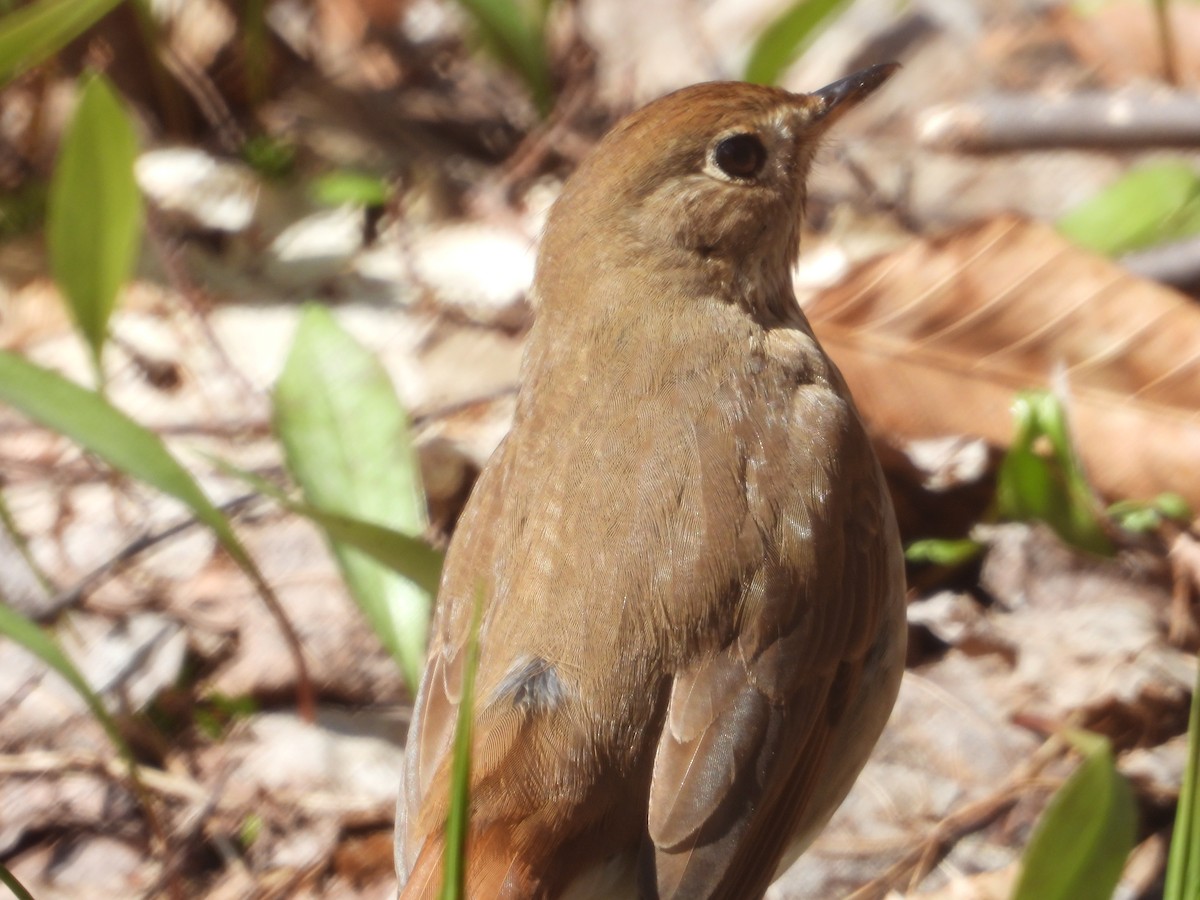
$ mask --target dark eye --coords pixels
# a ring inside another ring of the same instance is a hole
[[[713,151],[713,161],[722,172],[734,178],[747,179],[755,177],[761,170],[766,162],[767,152],[759,138],[750,133],[741,133],[729,136],[718,142]]]

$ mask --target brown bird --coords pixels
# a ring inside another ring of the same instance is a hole
[[[484,469],[457,528],[446,561],[429,655],[409,738],[396,844],[403,900],[434,897],[441,883],[452,747],[473,610],[482,596],[467,859],[467,896],[529,900],[604,898],[757,898],[823,827],[854,782],[892,710],[905,660],[904,574],[896,524],[881,470],[842,377],[818,344],[791,288],[810,161],[828,125],[890,77],[896,65],[873,67],[809,95],[740,83],[704,83],[672,93],[627,117],[604,138],[565,186],[544,230],[532,296],[536,307],[513,428]]]

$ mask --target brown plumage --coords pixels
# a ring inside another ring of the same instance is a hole
[[[842,378],[815,340],[790,287],[809,163],[820,136],[837,115],[882,83],[895,67],[885,65],[807,95],[736,83],[701,84],[667,96],[628,117],[606,136],[567,184],[550,217],[540,251],[533,295],[537,307],[513,428],[480,477],[451,544],[409,743],[397,834],[397,861],[405,900],[437,896],[451,752],[472,606],[479,591],[485,596],[476,699],[468,869],[469,897],[543,900],[598,898],[755,899],[819,831],[854,782],[894,704],[904,657],[903,566],[894,518],[880,469]]]

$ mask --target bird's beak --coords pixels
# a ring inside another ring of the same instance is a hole
[[[819,104],[815,114],[815,120],[825,126],[829,125],[872,93],[889,79],[900,67],[900,63],[890,62],[867,68],[835,82],[810,94]]]

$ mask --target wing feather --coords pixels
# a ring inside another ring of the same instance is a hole
[[[848,403],[823,405],[824,417],[813,421],[811,397],[797,399],[797,440],[772,448],[781,464],[809,474],[801,496],[789,504],[774,497],[754,502],[753,480],[748,481],[752,510],[769,545],[741,592],[737,632],[732,642],[676,676],[656,757],[650,800],[649,835],[653,848],[644,891],[653,897],[716,900],[758,895],[774,878],[776,861],[787,858],[793,836],[807,841],[832,813],[857,774],[873,740],[846,738],[855,729],[875,735],[882,726],[900,674],[895,655],[903,602],[899,546],[882,479],[856,414]],[[865,693],[874,686],[865,669],[879,663],[880,647],[887,648],[889,670],[875,700]]]

